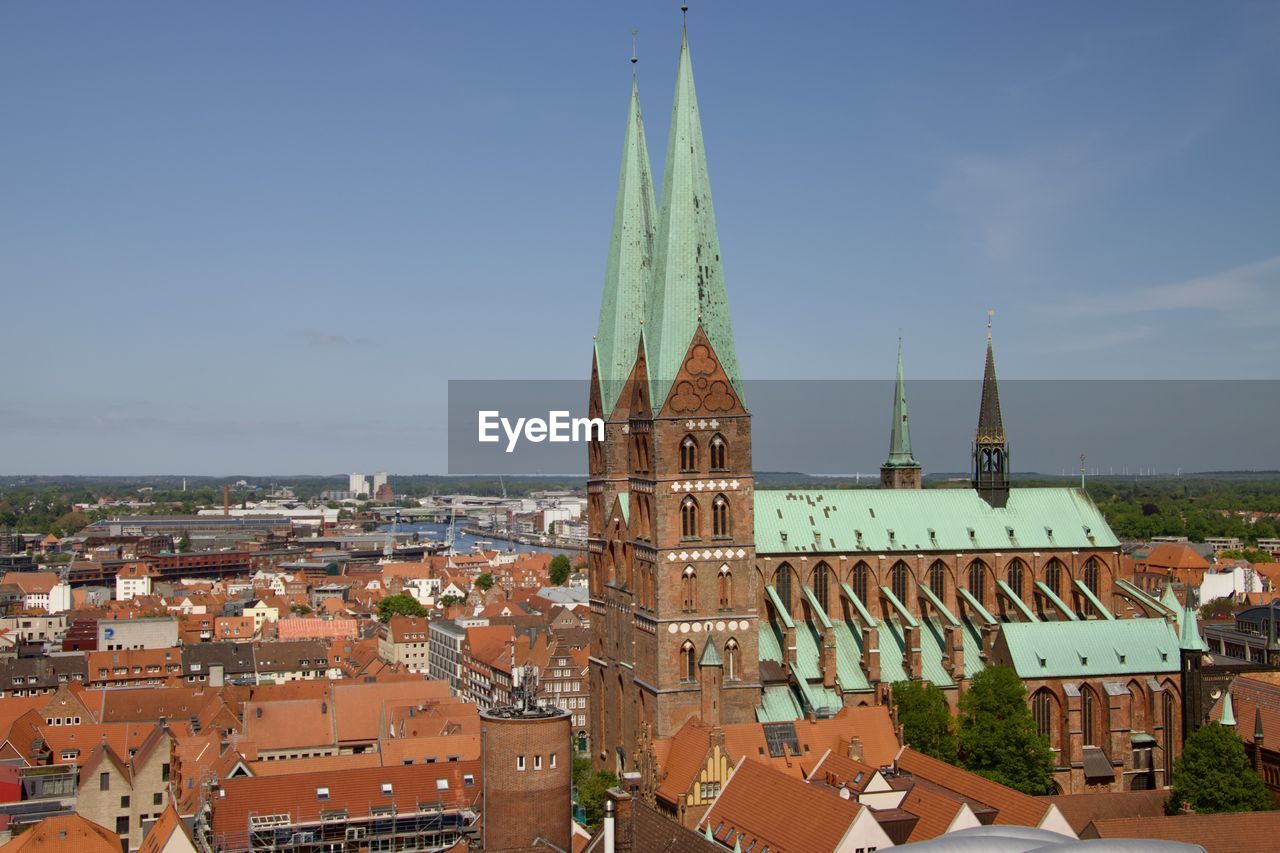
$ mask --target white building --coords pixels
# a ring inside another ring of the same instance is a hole
[[[371,493],[369,480],[360,472],[349,474],[349,483],[348,490],[358,495],[363,494],[367,495]]]
[[[378,472],[373,475],[371,495],[377,492],[380,487],[388,483],[389,478],[387,472],[383,471],[382,472]]]
[[[133,562],[123,566],[118,570],[116,578],[116,599],[122,601],[129,600],[135,597],[148,596],[152,594],[152,581],[154,573],[150,566],[145,563]]]

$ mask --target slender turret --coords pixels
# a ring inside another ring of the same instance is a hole
[[[881,485],[886,488],[903,489],[919,489],[921,485],[921,464],[913,457],[907,410],[901,340],[899,340],[896,381],[894,393],[889,455],[881,470]]]

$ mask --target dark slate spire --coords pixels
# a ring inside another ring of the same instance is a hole
[[[977,436],[977,443],[1005,443],[1005,438],[1000,407],[992,340],[991,328],[989,319],[985,368],[983,380]]]
[[[1255,714],[1254,739],[1255,743],[1260,744],[1264,741],[1264,733],[1260,709],[1260,705],[1255,707]]]
[[[1007,504],[1009,492],[1008,448],[1001,415],[993,349],[990,315],[995,312],[989,312],[986,358],[981,397],[979,418],[974,445],[974,487],[983,499],[993,507],[1002,508]]]

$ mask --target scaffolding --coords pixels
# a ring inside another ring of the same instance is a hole
[[[322,810],[315,818],[295,819],[297,812],[249,813],[245,831],[213,835],[206,823],[201,846],[211,853],[249,853],[253,851],[280,851],[284,853],[369,853],[375,851],[412,851],[418,853],[447,850],[459,842],[475,837],[478,832],[478,814],[474,807],[447,807],[441,802],[418,802],[414,811],[404,811],[392,805],[373,805],[366,814],[352,815],[345,809]]]

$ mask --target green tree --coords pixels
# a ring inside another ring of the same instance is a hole
[[[955,763],[957,747],[949,706],[943,693],[936,685],[926,681],[901,681],[893,685],[893,701],[896,709],[898,722],[903,726],[903,735],[905,743],[920,752],[951,763]]]
[[[420,603],[409,594],[400,593],[385,597],[378,602],[377,609],[378,617],[381,622],[386,623],[395,615],[404,615],[414,617],[426,616],[427,611]]]
[[[552,584],[556,586],[560,586],[565,584],[571,572],[571,564],[567,555],[562,554],[558,554],[551,559],[549,569],[549,577]]]
[[[995,666],[982,670],[974,677],[970,689],[959,699],[960,713],[957,727],[961,762],[966,769],[1027,794],[1038,795],[1051,791],[1054,756],[1047,738],[1040,735],[1028,707],[1025,686],[1011,667]]]
[[[1213,721],[1190,736],[1185,742],[1182,755],[1175,760],[1171,794],[1165,809],[1171,813],[1178,813],[1185,804],[1198,813],[1236,812],[1269,810],[1275,807],[1261,777],[1253,770],[1242,741],[1235,732]]]
[[[186,553],[191,551],[191,543],[189,538],[185,533],[177,542],[175,546],[178,553]]]
[[[439,605],[443,608],[447,608],[457,604],[461,604],[464,600],[462,597],[454,595],[446,595],[439,599]]]
[[[479,575],[475,580],[474,585],[483,592],[487,592],[494,584],[494,576],[490,573],[486,572]]]
[[[616,774],[606,771],[594,771],[591,760],[584,756],[575,756],[573,760],[573,773],[577,802],[583,808],[586,826],[592,830],[599,826],[603,817],[603,806],[607,790],[620,784]]]

